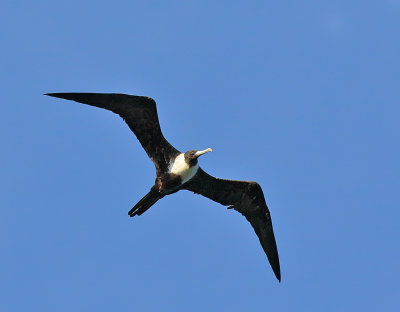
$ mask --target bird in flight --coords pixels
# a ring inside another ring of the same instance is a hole
[[[155,100],[148,97],[123,94],[91,93],[46,93],[45,95],[74,101],[109,110],[119,115],[134,133],[144,149],[156,167],[156,178],[155,183],[150,190],[128,213],[130,217],[141,215],[160,199],[167,195],[172,194],[180,190],[188,190],[201,195],[239,212],[249,221],[258,237],[275,275],[277,279],[281,281],[279,258],[269,210],[265,201],[263,191],[257,182],[228,180],[216,178],[208,174],[199,167],[198,160],[200,156],[212,151],[211,147],[201,150],[190,150],[184,153],[177,150],[164,138],[160,127]]]

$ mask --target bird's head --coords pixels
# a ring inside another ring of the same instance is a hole
[[[206,153],[211,152],[212,152],[212,150],[211,148],[207,148],[207,149],[199,151],[200,150],[191,150],[187,151],[184,155],[185,159],[186,162],[192,166],[196,165],[198,157]]]

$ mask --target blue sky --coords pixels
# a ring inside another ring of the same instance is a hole
[[[398,311],[400,293],[399,158],[400,1],[258,1],[16,1],[5,0],[0,7],[1,42],[0,75],[2,112],[0,127],[1,152],[0,183],[0,311],[244,311]],[[161,125],[166,138],[180,150],[213,148],[214,152],[201,157],[200,166],[217,177],[258,181],[263,188],[271,212],[281,261],[282,283],[277,282],[251,226],[237,213],[199,196],[183,191],[163,199],[139,218],[130,219],[126,212],[151,188],[155,173],[153,165],[128,127],[113,113],[83,105],[42,96],[44,92],[117,92],[151,96],[157,101]]]

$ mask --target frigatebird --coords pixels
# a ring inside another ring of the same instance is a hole
[[[130,217],[141,215],[159,200],[165,196],[183,189],[199,194],[239,212],[250,222],[256,233],[277,279],[281,281],[279,258],[269,210],[266,203],[262,189],[258,183],[250,181],[237,181],[216,178],[208,174],[199,167],[198,162],[199,156],[212,151],[211,147],[204,150],[190,150],[184,153],[177,150],[164,138],[160,127],[155,100],[150,97],[111,93],[46,93],[45,95],[74,101],[109,110],[119,115],[129,126],[156,167],[156,178],[155,183],[150,190],[128,213]]]

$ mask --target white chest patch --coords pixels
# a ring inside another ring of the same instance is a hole
[[[174,161],[170,165],[169,169],[169,173],[175,174],[181,176],[182,182],[183,183],[187,182],[189,180],[196,174],[198,169],[198,165],[191,167],[185,162],[184,155],[182,152],[181,154],[176,157]]]

